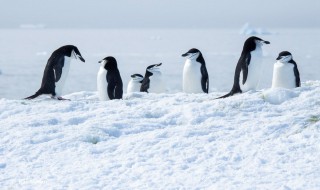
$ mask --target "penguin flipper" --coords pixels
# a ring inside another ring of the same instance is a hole
[[[148,94],[148,90],[150,86],[150,79],[147,77],[146,76],[143,80],[142,84],[141,85],[140,92],[147,92]]]
[[[294,61],[294,73],[296,81],[295,80],[296,86],[296,87],[300,87],[301,86],[300,75],[296,64]]]
[[[209,89],[209,78],[207,70],[205,66],[203,64],[201,67],[201,72],[202,76],[201,81],[202,90],[206,93],[208,93]]]
[[[58,82],[60,80],[62,73],[62,69],[64,65],[64,56],[61,56],[57,62],[53,67],[55,76],[55,82]]]
[[[119,74],[116,80],[117,81],[115,89],[115,99],[122,99],[123,93],[123,85],[122,80],[120,74]]]
[[[242,84],[244,85],[247,79],[248,75],[248,67],[250,63],[251,57],[250,52],[245,58],[244,62],[241,67],[241,69],[243,73],[243,79]]]

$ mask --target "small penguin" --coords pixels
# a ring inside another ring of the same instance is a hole
[[[278,87],[291,89],[292,88],[300,87],[301,86],[300,77],[297,65],[295,61],[293,60],[292,55],[289,51],[284,51],[279,54],[279,55],[276,60],[278,61],[274,64],[273,75],[272,84],[272,88],[276,88]]]
[[[201,52],[197,49],[193,48],[184,54],[182,54],[182,57],[187,57],[187,59],[184,66],[183,73],[183,91],[186,93],[208,93],[209,89],[209,78],[207,70],[204,59]]]
[[[71,58],[78,59],[79,59],[83,62],[85,62],[84,58],[81,55],[77,47],[72,45],[67,45],[61,47],[54,51],[48,60],[43,74],[42,83],[40,89],[33,95],[26,98],[24,99],[33,99],[43,94],[51,94],[51,97],[55,99],[62,100],[67,100],[61,97],[63,88],[69,71]]]
[[[131,79],[128,84],[127,89],[127,93],[140,92],[141,85],[143,80],[143,76],[140,74],[133,74],[132,76],[131,74]]]
[[[260,80],[261,73],[262,69],[262,45],[271,43],[269,41],[265,41],[257,37],[253,36],[247,39],[244,44],[243,49],[235,70],[234,81],[233,87],[229,93],[225,95],[218,98],[225,98],[233,95],[237,93],[240,93],[256,89]]]
[[[105,58],[98,62],[101,64],[97,76],[97,87],[99,99],[102,101],[117,99],[122,99],[123,91],[123,85],[119,70],[118,70],[116,58],[110,56]]]
[[[161,63],[157,64],[156,64],[148,66],[146,70],[145,76],[142,82],[141,89],[140,87],[140,92],[160,93],[164,93],[165,91],[165,85],[162,79],[162,75],[159,67],[163,64]]]

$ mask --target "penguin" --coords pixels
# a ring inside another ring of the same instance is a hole
[[[101,64],[97,76],[97,84],[98,96],[101,101],[111,100],[116,99],[122,99],[123,93],[123,85],[119,70],[118,71],[117,62],[115,58],[111,56],[105,58],[98,62]]]
[[[131,74],[131,79],[128,84],[127,89],[127,93],[140,92],[141,85],[144,77],[140,74],[133,74],[132,76]]]
[[[251,90],[256,90],[257,86],[259,82],[262,69],[262,46],[265,44],[270,44],[270,42],[254,36],[247,38],[244,44],[242,52],[237,64],[235,71],[234,78],[234,83],[231,91],[227,94],[218,98],[225,98],[233,95],[239,93],[245,92]]]
[[[198,49],[194,48],[193,48],[184,54],[182,54],[182,57],[187,57],[187,59],[184,66],[183,73],[183,91],[186,93],[208,93],[209,89],[209,78],[204,58],[203,58],[202,54]]]
[[[164,93],[165,91],[165,85],[162,79],[162,75],[159,67],[163,64],[161,63],[157,64],[151,65],[147,67],[145,75],[141,85],[140,92],[160,93]]]
[[[71,59],[80,59],[83,63],[85,61],[81,54],[76,46],[71,45],[67,45],[59,48],[53,52],[49,59],[44,70],[41,87],[35,94],[24,99],[33,99],[43,94],[50,94],[53,99],[64,100],[68,100],[61,97],[63,88],[69,71]]]
[[[272,88],[276,88],[278,87],[291,89],[292,88],[300,87],[301,86],[299,70],[298,69],[296,62],[294,61],[291,53],[287,51],[283,51],[281,52],[280,52],[276,62],[274,65],[273,74],[272,84]]]

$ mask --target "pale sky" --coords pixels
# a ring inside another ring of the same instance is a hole
[[[295,28],[314,27],[320,27],[320,0],[314,0],[226,0],[164,0],[116,0],[112,1],[106,0],[80,0],[76,1],[72,0],[0,0],[0,28],[17,28],[21,25],[26,24],[42,24],[49,28],[240,28],[244,23],[248,22],[257,27],[272,28],[278,27],[282,28],[291,27]]]

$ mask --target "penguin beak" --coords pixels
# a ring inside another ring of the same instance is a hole
[[[85,60],[82,56],[78,55],[78,58],[83,62],[85,62]]]
[[[276,60],[280,60],[281,58],[281,56],[278,56],[276,59]]]
[[[266,44],[270,44],[270,42],[268,41],[262,41]]]
[[[185,57],[189,55],[189,53],[186,53],[182,54],[182,57]]]

